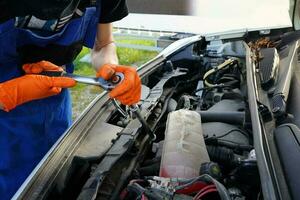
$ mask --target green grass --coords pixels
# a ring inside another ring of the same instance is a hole
[[[121,43],[130,44],[142,45],[149,46],[155,46],[155,41],[151,40],[143,40],[131,39],[128,37],[122,37],[118,36],[120,37],[116,37],[117,42]]]
[[[127,48],[119,47],[117,50],[117,54],[119,59],[119,63],[122,65],[138,66],[146,62],[151,59],[157,55],[157,52],[141,50]],[[94,75],[94,71],[90,65],[91,64],[80,62],[79,60],[91,51],[87,48],[83,48],[82,50],[74,62],[75,66],[75,72],[73,73],[78,73],[82,75]],[[155,42],[150,40],[129,40],[124,37],[125,38],[118,38],[116,42],[131,44],[143,45],[147,46],[151,46],[155,45]]]
[[[117,51],[118,56],[119,60],[119,63],[123,65],[139,66],[144,63],[151,59],[157,55],[157,52],[147,51],[143,50],[139,50],[126,48],[118,48]]]
[[[102,92],[100,88],[93,86],[89,86],[82,84],[78,84],[73,89],[72,87],[71,92],[73,103],[73,119],[75,119],[87,106],[94,98]],[[139,66],[144,63],[156,56],[158,52],[147,51],[134,49],[124,48],[118,48],[117,53],[119,60],[120,65]],[[74,72],[75,74],[82,75],[91,76],[95,76],[95,72],[91,65],[87,63],[80,62],[79,60],[91,51],[84,47],[74,62],[75,67]],[[132,44],[145,45],[152,46],[155,44],[153,41],[143,40],[130,40],[125,37],[118,37],[117,42]]]

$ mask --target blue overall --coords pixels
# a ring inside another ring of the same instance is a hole
[[[58,95],[44,99],[32,101],[19,106],[9,112],[0,111],[0,198],[3,200],[10,199],[45,154],[71,124],[71,101],[69,91],[65,89]],[[43,36],[32,31],[14,27],[14,19],[5,22],[0,25],[0,83],[23,75],[20,64],[20,59],[17,52],[17,48],[28,44],[40,46],[45,46],[49,44],[69,45],[77,41],[84,41],[84,45],[88,47],[92,47],[94,42],[99,13],[99,10],[94,7],[88,7],[83,16],[79,18],[73,19],[60,31],[47,36]]]

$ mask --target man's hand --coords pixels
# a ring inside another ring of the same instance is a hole
[[[0,84],[0,104],[2,108],[7,112],[19,105],[32,100],[40,99],[59,94],[63,88],[73,87],[77,83],[73,79],[65,77],[50,77],[39,75],[26,75],[24,76],[10,80]]]
[[[115,98],[125,105],[131,105],[136,103],[140,101],[141,93],[141,81],[139,77],[135,68],[126,66],[108,64],[104,64],[99,70],[97,74],[97,77],[101,77],[107,80],[111,79],[116,72],[119,72],[124,74],[124,80],[115,88],[110,92],[110,96],[111,98]]]
[[[97,77],[101,77],[107,80],[111,79],[116,72],[124,73],[124,80],[115,88],[110,92],[110,97],[115,98],[125,105],[131,105],[139,102],[141,95],[141,82],[135,68],[126,66],[122,66],[118,65],[118,60],[112,32],[112,23],[98,25],[98,30],[94,47],[92,51],[92,64],[97,72]]]

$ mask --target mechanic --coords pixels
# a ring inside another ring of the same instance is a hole
[[[75,82],[72,78],[60,77],[46,77],[38,74],[44,70],[62,70],[61,66],[68,72],[73,72],[72,62],[84,46],[92,48],[92,64],[96,70],[96,76],[104,78],[108,81],[115,72],[124,72],[125,78],[115,89],[110,92],[110,96],[127,105],[135,104],[140,99],[141,87],[139,76],[134,68],[119,65],[112,33],[112,22],[119,20],[126,16],[128,12],[125,0],[104,0],[100,1],[83,0],[0,0],[0,101],[0,190],[1,200],[10,199],[45,154],[71,124],[71,102],[69,92],[66,88],[75,86]]]

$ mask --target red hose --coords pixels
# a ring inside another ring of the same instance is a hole
[[[204,189],[207,185],[208,184],[200,181],[199,181],[197,182],[196,182],[191,185],[186,187],[187,188],[181,189],[176,191],[176,193],[181,194],[189,194],[194,193],[202,189],[203,187]]]
[[[215,186],[216,185],[207,185],[207,186],[203,188],[194,196],[193,200],[200,200],[207,195],[213,193],[218,192]]]

